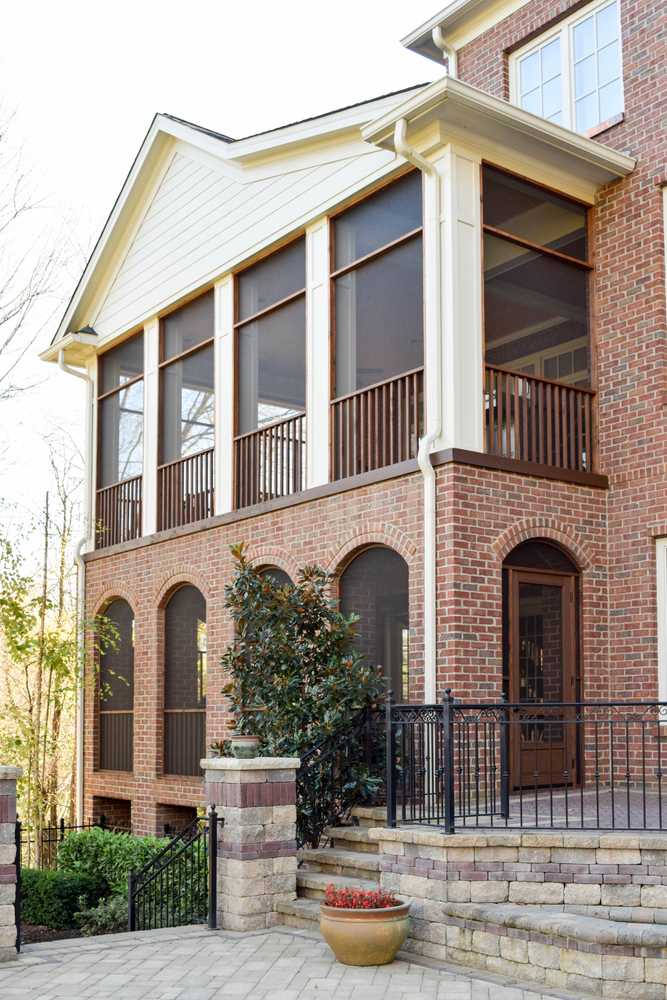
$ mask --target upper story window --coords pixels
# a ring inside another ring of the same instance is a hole
[[[98,469],[98,488],[104,488],[141,475],[143,465],[144,357],[143,332],[104,353],[99,360],[98,397],[99,452]]]
[[[485,357],[487,365],[587,388],[591,381],[588,324],[588,281],[587,210],[584,205],[489,166],[484,166],[483,177]]]
[[[238,376],[237,434],[245,434],[271,423],[288,419],[305,412],[306,375],[305,368],[305,239],[301,238],[243,271],[237,277],[236,319]]]
[[[511,98],[514,103],[553,122],[584,133],[612,120],[623,111],[623,96],[619,0],[604,0],[588,6],[558,23],[556,27],[513,54],[511,62]]]
[[[160,369],[160,463],[163,465],[214,448],[214,297],[212,291],[197,298],[163,318],[161,322]]]
[[[332,220],[332,278],[334,286],[332,327],[335,347],[335,396],[340,397],[417,368],[423,364],[422,275],[422,194],[420,173],[414,171],[344,211]]]

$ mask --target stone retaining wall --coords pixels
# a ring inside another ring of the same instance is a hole
[[[20,768],[0,765],[0,961],[10,961],[16,959],[16,899],[17,865],[15,832],[16,824],[16,783],[23,773]]]

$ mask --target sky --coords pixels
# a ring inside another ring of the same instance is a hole
[[[0,406],[0,517],[10,532],[42,507],[49,482],[47,435],[62,434],[72,448],[83,447],[83,383],[38,360],[36,356],[47,345],[155,113],[168,112],[236,138],[442,76],[439,66],[402,48],[399,39],[439,10],[438,0],[341,0],[328,4],[291,0],[280,4],[259,0],[240,2],[117,0],[112,4],[59,0],[17,0],[3,5],[0,62],[0,107],[13,112],[12,141],[18,147],[39,207],[31,240],[49,233],[68,242],[68,262],[47,305],[34,324],[39,336],[21,366],[20,377],[34,387]]]

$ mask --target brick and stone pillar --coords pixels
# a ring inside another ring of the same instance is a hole
[[[269,928],[279,921],[275,908],[277,901],[296,899],[296,773],[300,759],[260,757],[245,760],[233,758],[206,759],[201,762],[205,775],[205,790],[207,805],[215,805],[219,816],[224,822],[219,830],[218,851],[217,905],[219,928],[243,931]]]
[[[16,783],[23,773],[21,768],[0,765],[0,961],[16,960],[16,926],[17,854],[15,837],[16,821]]]

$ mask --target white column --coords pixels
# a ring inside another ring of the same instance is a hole
[[[144,324],[144,421],[143,478],[142,490],[143,510],[143,535],[149,535],[157,532],[157,476],[158,454],[158,393],[159,321],[156,316]]]
[[[216,514],[227,513],[233,509],[233,454],[235,377],[234,364],[234,312],[233,277],[230,273],[215,284],[215,510]]]
[[[85,551],[91,551],[95,548],[97,507],[96,499],[98,480],[97,470],[98,464],[98,433],[97,429],[98,413],[97,397],[98,393],[98,373],[99,367],[97,354],[88,361],[86,368],[90,382],[86,385],[85,406],[85,432],[86,436],[85,447],[88,480],[85,507],[85,531],[87,538]]]
[[[330,388],[329,311],[328,277],[329,267],[329,244],[328,219],[322,219],[306,229],[306,414],[306,486],[311,487],[327,483],[329,479],[329,412]]]
[[[441,200],[442,297],[443,312],[442,371],[443,435],[436,448],[454,447],[482,452],[484,447],[483,426],[483,357],[481,244],[480,159],[474,155],[448,144],[437,164],[442,177]]]

